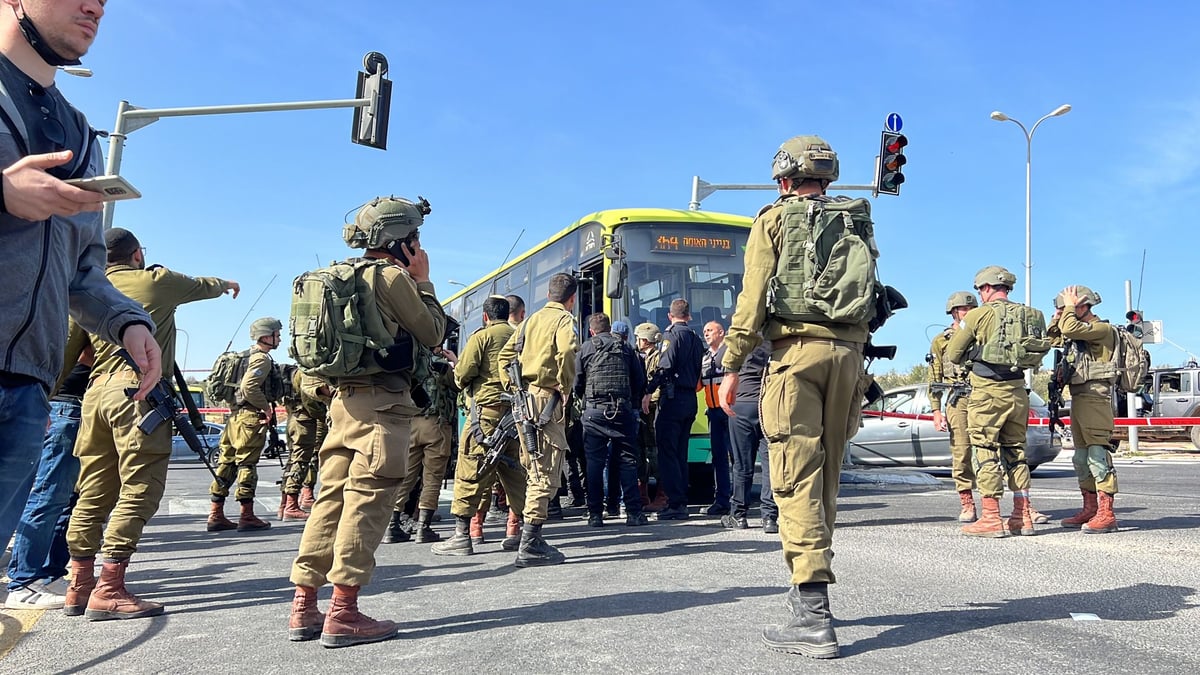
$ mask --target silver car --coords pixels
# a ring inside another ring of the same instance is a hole
[[[948,432],[937,431],[934,427],[931,405],[928,396],[928,385],[923,383],[895,388],[885,392],[882,398],[864,409],[862,427],[847,444],[847,452],[853,464],[880,466],[948,467],[952,464]],[[1030,469],[1055,459],[1062,448],[1047,426],[1029,426],[1027,433],[1025,453]],[[1035,393],[1030,392],[1030,418],[1049,417],[1045,401]]]
[[[206,422],[204,433],[199,435],[201,441],[209,450],[210,460],[215,461],[215,456],[219,454],[218,449],[220,436],[224,428],[221,424]],[[184,458],[189,459],[198,459],[194,452],[190,449],[182,436],[175,434],[172,438],[172,459]]]

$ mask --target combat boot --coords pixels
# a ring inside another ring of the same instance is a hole
[[[470,520],[470,525],[469,532],[471,543],[475,545],[479,545],[485,543],[483,528],[485,522],[491,515],[490,511],[486,514],[482,511],[478,511]]]
[[[469,533],[473,517],[455,515],[455,532],[449,539],[431,545],[431,552],[436,555],[451,556],[467,556],[473,554],[472,538]]]
[[[655,498],[642,510],[645,512],[659,512],[668,508],[668,501],[666,493],[660,483]]]
[[[529,567],[555,565],[565,562],[565,556],[554,547],[546,542],[541,536],[542,524],[535,525],[527,523],[523,527],[517,555],[514,565],[518,567]]]
[[[960,497],[961,509],[958,519],[960,522],[967,523],[975,522],[977,518],[975,503],[973,499],[973,495],[971,490],[964,490],[959,492]]]
[[[300,508],[297,495],[285,495],[284,503],[282,509],[282,521],[305,521],[310,515]]]
[[[960,529],[963,535],[988,538],[1002,538],[1009,535],[1004,522],[1001,518],[998,498],[985,496],[981,498],[982,504],[981,515],[978,521]]]
[[[559,496],[555,496],[549,502],[547,510],[547,520],[562,520],[564,517]]]
[[[337,648],[359,644],[388,640],[396,636],[398,632],[397,624],[389,620],[377,621],[359,612],[357,602],[360,587],[335,584],[332,601],[323,625],[320,643],[325,648]]]
[[[823,659],[839,657],[839,647],[832,623],[833,618],[829,607],[828,587],[827,583],[807,583],[794,586],[789,592],[786,603],[793,615],[793,619],[785,625],[763,629],[762,640],[767,647],[776,651],[799,654],[812,658]]]
[[[98,621],[114,619],[132,619],[157,616],[163,614],[165,608],[162,604],[142,600],[127,590],[125,586],[125,573],[129,562],[127,558],[122,560],[108,559],[104,561],[100,577],[90,596],[84,616],[91,621]]]
[[[325,618],[317,606],[317,591],[316,587],[296,585],[289,622],[289,641],[307,641],[317,638],[321,633]]]
[[[516,513],[510,509],[509,515],[506,527],[506,537],[502,543],[502,549],[506,551],[517,551],[520,545],[523,522],[518,517]]]
[[[207,522],[207,532],[216,532],[237,529],[237,524],[229,520],[224,514],[224,499],[216,500],[214,499],[211,503],[209,516]]]
[[[648,487],[644,482],[640,481],[638,482],[639,494],[643,511],[650,505],[651,501],[648,494]]]
[[[432,529],[431,524],[434,512],[430,509],[420,509],[418,513],[417,529],[415,538],[418,543],[429,543],[441,541],[440,535]]]
[[[1063,527],[1078,528],[1092,519],[1096,515],[1098,508],[1098,497],[1096,491],[1081,490],[1084,504],[1082,510],[1070,517],[1064,519],[1060,522]]]
[[[97,582],[94,575],[94,568],[95,562],[94,558],[81,559],[71,558],[70,563],[71,582],[65,594],[63,613],[67,616],[78,616],[83,615]]]
[[[494,489],[491,506],[482,518],[481,522],[486,522],[490,524],[502,522],[506,517],[508,511],[507,496],[503,488],[497,485]]]
[[[298,501],[299,506],[302,510],[309,511],[315,502],[315,497],[312,487],[302,487]]]
[[[404,526],[404,513],[400,511],[393,511],[389,524],[384,537],[384,543],[403,543],[411,540],[411,536]]]
[[[237,531],[242,532],[263,530],[271,528],[269,523],[258,518],[253,512],[254,506],[253,498],[241,501],[241,512],[239,520],[237,524]]]
[[[1036,534],[1032,518],[1031,509],[1028,496],[1014,494],[1014,499],[1013,510],[1007,522],[1007,526],[1009,533],[1015,536],[1032,536]]]
[[[1098,501],[1096,514],[1082,526],[1081,531],[1088,534],[1097,533],[1109,533],[1118,531],[1118,525],[1113,512],[1114,495],[1102,491],[1098,493]]]

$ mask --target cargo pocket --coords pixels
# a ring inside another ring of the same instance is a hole
[[[846,438],[849,439],[855,435],[861,426],[862,408],[866,393],[874,381],[874,377],[865,371],[861,371],[858,376],[850,409],[847,416]]]
[[[375,409],[376,416],[367,458],[368,466],[371,473],[379,478],[402,479],[407,472],[408,453],[411,442],[411,421],[416,409],[408,405],[397,403]]]
[[[760,398],[760,425],[764,436],[769,443],[782,441],[791,434],[791,408],[788,395],[794,392],[794,387],[788,386],[792,378],[789,364],[781,361],[773,361],[769,363]]]

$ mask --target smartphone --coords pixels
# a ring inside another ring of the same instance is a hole
[[[87,178],[65,180],[66,183],[86,190],[101,193],[104,197],[104,201],[112,201],[141,198],[141,193],[125,179],[118,175],[106,175]]]

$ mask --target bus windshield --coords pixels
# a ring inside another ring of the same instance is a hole
[[[737,296],[742,287],[743,257],[749,230],[743,227],[708,224],[683,225],[676,223],[632,223],[619,228],[628,266],[629,311],[628,320],[634,324],[650,321],[663,330],[669,325],[668,313],[671,301],[679,297],[688,300],[692,316],[691,326],[699,333],[708,321],[718,321],[728,328]]]

